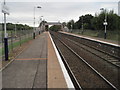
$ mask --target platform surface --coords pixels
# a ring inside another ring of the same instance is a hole
[[[77,34],[66,32],[60,31],[60,33],[63,33],[75,36],[80,37],[86,38],[89,39],[96,41],[98,41],[110,44],[117,46],[120,46],[120,41],[118,40],[119,41],[110,40],[102,38],[89,36],[85,35]]]
[[[62,71],[59,63],[57,59],[57,57],[53,46],[50,38],[48,32],[45,32],[40,35],[34,40],[32,40],[31,44],[29,44],[25,50],[10,64],[2,71],[2,87],[5,88],[67,88],[67,85]]]
[[[47,34],[45,33],[43,33],[34,40],[32,42],[28,47],[28,48],[21,53],[9,66],[2,71],[2,87],[5,88],[46,88],[47,86]]]

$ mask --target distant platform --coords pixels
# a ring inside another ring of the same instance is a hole
[[[99,38],[95,37],[93,37],[82,35],[75,34],[66,32],[60,31],[60,33],[63,33],[71,35],[78,37],[79,37],[91,40],[103,43],[115,46],[120,47],[120,42],[118,41],[114,41],[106,39]]]

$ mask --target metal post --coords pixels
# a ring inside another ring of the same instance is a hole
[[[16,33],[16,23],[15,25],[15,40],[17,36]]]
[[[33,39],[35,39],[35,37],[36,33],[35,35],[36,30],[35,25],[35,8],[42,8],[39,6],[35,7],[34,5],[34,24],[33,31],[34,29],[33,35]]]
[[[82,35],[84,30],[83,27],[83,22],[82,24]]]
[[[6,13],[4,13],[4,43],[5,55],[5,60],[6,62],[9,58],[8,51],[8,40],[6,28]],[[5,4],[5,0],[4,1],[4,6]]]
[[[16,35],[16,23],[15,25],[15,37]]]
[[[34,8],[34,24],[33,31],[34,29],[33,35],[33,39],[35,39],[35,6]]]
[[[107,32],[106,28],[106,24],[105,27],[105,31],[104,38],[105,40],[107,35],[105,34],[107,33],[106,30]]]
[[[19,37],[20,47],[21,45],[21,37],[22,33],[21,35],[21,28],[19,31]]]
[[[106,9],[103,8],[99,9],[104,11],[105,9],[105,17],[103,25],[105,25],[104,38],[105,40],[107,36],[107,24],[108,26],[107,20],[107,16]]]
[[[39,31],[39,36],[40,34],[40,29]]]
[[[13,53],[13,40],[14,36],[13,38],[13,33],[11,29],[11,48]]]
[[[82,35],[84,30],[83,23],[83,16],[82,18]]]
[[[104,39],[106,39],[107,35],[107,28],[106,30],[107,26],[106,28],[107,24],[107,13],[105,11],[105,30]]]
[[[71,34],[72,32],[72,22],[71,24]]]

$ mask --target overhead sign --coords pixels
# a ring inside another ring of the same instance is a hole
[[[2,13],[5,13],[9,15],[9,9],[6,5],[2,5]]]

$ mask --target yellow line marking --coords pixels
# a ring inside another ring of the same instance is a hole
[[[19,59],[19,58],[15,60],[47,60],[47,58],[23,58]]]

